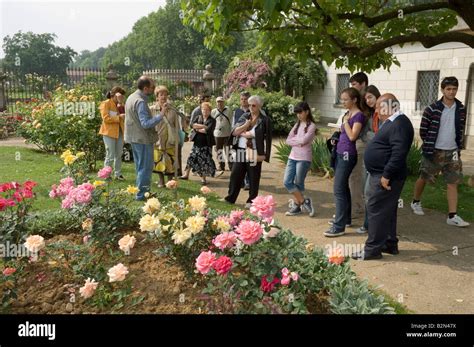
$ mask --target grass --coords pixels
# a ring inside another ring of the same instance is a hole
[[[29,148],[17,147],[0,147],[0,183],[11,181],[23,182],[27,180],[33,180],[39,184],[34,190],[36,196],[32,210],[37,211],[52,210],[60,208],[60,201],[49,197],[49,193],[53,184],[57,184],[63,176],[59,171],[63,166],[62,160],[57,156]],[[135,173],[134,164],[124,162],[122,168],[123,175],[127,179],[124,181],[113,181],[111,185],[111,189],[120,188],[125,188],[129,185],[135,186]],[[178,198],[186,199],[200,193],[200,183],[189,181],[179,181]],[[231,211],[235,206],[218,201],[219,197],[215,194],[209,194],[207,197],[209,207],[226,211]],[[168,189],[162,189],[171,199],[173,199],[173,192]],[[158,176],[154,174],[151,180],[154,182],[158,180]],[[143,202],[134,202],[137,206],[141,206]],[[103,163],[98,161],[98,168],[102,167]],[[158,188],[155,184],[153,191],[156,192]],[[92,179],[95,174],[90,174]]]
[[[437,182],[433,185],[426,184],[422,197],[422,203],[424,207],[442,212],[448,214],[448,208],[446,194],[446,185],[442,177],[438,177]],[[467,183],[468,177],[464,177],[464,183],[458,186],[458,207],[457,212],[463,219],[469,222],[474,222],[474,188],[468,186]],[[418,177],[416,176],[409,176],[406,182],[401,196],[405,205],[409,204],[413,198],[414,185]]]

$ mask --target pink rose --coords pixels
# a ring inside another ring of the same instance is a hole
[[[100,170],[99,171],[97,175],[99,178],[106,179],[110,176],[112,172],[112,168],[110,166],[106,166]]]
[[[288,276],[284,276],[281,280],[281,284],[284,285],[289,285],[290,281],[290,277]]]
[[[124,280],[126,276],[129,272],[127,268],[121,263],[120,263],[115,266],[111,268],[108,270],[109,282],[119,282]]]
[[[251,213],[269,222],[272,220],[274,213],[276,204],[272,195],[268,195],[266,196],[258,196],[252,201],[252,205],[250,209]]]
[[[230,224],[233,226],[239,224],[243,217],[245,212],[241,210],[235,210],[231,212],[229,217],[230,219]]]
[[[240,223],[240,222],[244,216],[244,214],[245,212],[241,210],[234,210],[236,211],[232,211],[229,216],[230,224],[233,226],[235,226]]]
[[[201,186],[200,192],[205,195],[209,194],[209,193],[213,191],[209,188],[210,187],[204,186],[202,188]]]
[[[214,238],[212,242],[215,246],[222,250],[233,247],[235,243],[237,240],[237,235],[233,232],[225,232],[221,234],[220,234]]]
[[[78,187],[72,190],[70,194],[77,203],[84,204],[88,204],[92,200],[92,196],[91,191],[84,187]]]
[[[62,207],[64,209],[69,209],[73,207],[75,200],[71,198],[69,196],[62,200],[61,208]]]
[[[87,244],[90,238],[90,236],[89,235],[85,235],[83,238],[83,243],[86,244]]]
[[[178,186],[178,182],[175,180],[171,180],[166,183],[166,187],[170,189],[176,189]]]
[[[52,189],[49,194],[49,197],[53,199],[57,197],[58,197],[58,195],[56,191],[57,187],[58,186],[54,185],[53,184]]]
[[[85,299],[86,299],[92,296],[94,293],[98,285],[99,284],[92,279],[92,281],[89,277],[85,282],[84,286],[79,289],[80,295]]]
[[[94,185],[88,182],[84,183],[78,186],[77,188],[89,191],[90,192],[91,192],[95,189]]]
[[[74,185],[74,179],[70,177],[67,177],[61,180],[60,181],[60,185],[64,186],[65,187],[73,187]]]
[[[7,276],[11,275],[16,272],[16,269],[11,267],[8,267],[3,270],[3,275]]]
[[[221,256],[214,262],[213,267],[217,273],[217,274],[222,275],[226,275],[231,269],[233,264],[230,258],[226,256]]]
[[[197,257],[195,265],[198,271],[202,274],[207,274],[211,269],[213,265],[216,260],[216,254],[210,251],[204,252],[204,251]]]
[[[293,281],[298,281],[299,277],[298,273],[294,272],[290,272],[292,273],[290,274]]]
[[[281,271],[283,276],[288,276],[289,272],[290,271],[286,268],[283,268]]]
[[[235,230],[238,235],[238,237],[245,245],[250,245],[258,241],[261,237],[263,233],[263,229],[261,227],[259,223],[253,221],[247,220],[243,220],[238,226]]]

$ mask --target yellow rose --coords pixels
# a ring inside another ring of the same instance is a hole
[[[159,229],[161,225],[159,220],[157,217],[147,214],[141,218],[139,222],[141,232],[142,231],[148,231],[153,232]]]
[[[148,214],[152,214],[160,209],[161,205],[158,199],[156,198],[150,198],[152,199],[148,199],[144,207],[143,206],[143,211]]]
[[[64,164],[66,165],[70,165],[76,161],[77,157],[71,154],[69,155],[67,155],[64,159]]]
[[[72,152],[69,150],[65,150],[67,151],[64,151],[60,157],[60,158],[64,160],[66,157],[66,156],[71,155],[72,155]]]
[[[172,238],[175,244],[182,244],[189,239],[192,235],[192,233],[186,228],[187,229],[175,231],[171,238]]]
[[[196,234],[203,230],[203,229],[205,225],[206,221],[205,217],[199,216],[192,216],[188,218],[185,222],[185,223],[189,230],[192,234]]]
[[[36,124],[35,128],[38,129],[41,127],[41,123],[37,123],[39,124]]]
[[[192,210],[195,211],[199,212],[203,211],[206,207],[206,200],[204,197],[200,197],[196,195],[188,199],[188,203]]]
[[[223,218],[218,218],[214,223],[215,227],[221,232],[227,232],[231,230],[231,225]]]
[[[140,190],[137,187],[129,185],[126,189],[126,191],[127,193],[132,195],[137,193]]]
[[[103,185],[107,182],[101,180],[97,180],[93,182],[94,187],[98,187]]]
[[[80,97],[80,101],[87,101],[88,99],[88,97],[84,95]]]

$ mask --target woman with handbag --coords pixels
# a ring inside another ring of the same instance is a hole
[[[214,133],[216,123],[215,119],[211,117],[211,112],[212,108],[210,102],[203,102],[201,105],[201,113],[203,114],[198,115],[197,119],[192,125],[193,130],[190,136],[190,140],[193,141],[193,146],[187,161],[187,164],[184,175],[179,178],[187,180],[191,170],[196,173],[201,177],[201,183],[203,186],[207,185],[206,177],[217,177],[223,174],[222,170],[216,175],[216,167],[212,155],[212,148],[215,144]]]
[[[155,128],[158,134],[158,140],[155,145],[154,152],[154,159],[155,165],[153,171],[158,173],[159,177],[158,187],[164,187],[165,183],[164,175],[166,175],[170,181],[171,180],[175,172],[174,164],[176,159],[175,147],[176,141],[181,140],[176,138],[176,127],[181,128],[180,119],[179,115],[174,107],[170,107],[168,99],[169,93],[167,87],[161,85],[156,87],[154,92],[156,97],[156,103],[149,108],[153,114],[161,113],[162,108],[166,103],[169,106],[164,118]]]
[[[224,199],[227,202],[234,204],[237,199],[246,175],[248,172],[249,180],[249,195],[245,207],[249,208],[252,202],[258,195],[262,164],[264,160],[269,162],[270,158],[272,144],[271,125],[271,120],[261,109],[263,105],[263,100],[258,96],[251,96],[248,100],[250,108],[250,112],[243,114],[232,130],[233,140],[233,149],[236,151],[231,173],[228,194]]]

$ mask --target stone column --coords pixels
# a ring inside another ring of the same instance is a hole
[[[210,91],[212,93],[214,93],[215,89],[215,75],[212,71],[212,66],[213,65],[209,64],[205,66],[205,69],[203,75],[204,85],[204,89],[206,89]]]
[[[113,65],[111,63],[108,67],[108,70],[105,76],[107,83],[107,89],[110,90],[115,86],[117,85],[117,83],[119,76],[117,72],[113,69]]]

